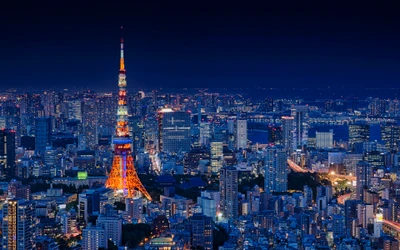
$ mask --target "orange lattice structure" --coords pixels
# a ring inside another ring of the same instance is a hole
[[[123,41],[121,38],[121,54],[120,61],[119,80],[118,84],[119,88],[118,99],[117,124],[114,139],[113,137],[114,153],[112,167],[106,183],[106,187],[116,190],[123,190],[127,198],[132,198],[134,195],[136,190],[140,191],[149,201],[151,197],[141,182],[134,167],[131,147],[132,141],[129,135],[128,116],[128,112],[126,96],[126,74],[124,62]]]

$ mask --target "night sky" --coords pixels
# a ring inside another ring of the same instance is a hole
[[[27,5],[21,2],[12,6],[8,3],[0,7],[0,88],[13,87],[63,88],[86,87],[112,91],[116,89],[118,69],[120,26],[124,25],[125,49],[128,85],[140,88],[220,87],[318,87],[345,88],[349,86],[360,87],[398,87],[400,80],[400,17],[394,1],[379,1],[374,5],[367,5],[368,1],[242,1],[237,5],[227,1],[106,1],[114,4],[103,5],[96,1],[32,1]]]

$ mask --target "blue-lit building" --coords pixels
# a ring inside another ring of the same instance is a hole
[[[190,114],[186,112],[164,112],[162,118],[162,151],[171,153],[176,152],[188,152],[191,147],[190,124]]]
[[[51,121],[51,117],[40,117],[35,119],[35,152],[41,155],[45,153],[46,147],[51,145],[51,134],[52,130]]]

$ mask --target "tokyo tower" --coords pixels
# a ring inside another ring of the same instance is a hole
[[[123,191],[127,198],[132,198],[136,190],[140,191],[149,201],[151,197],[141,182],[135,170],[133,160],[131,148],[132,140],[129,135],[128,119],[127,96],[126,88],[127,84],[126,79],[126,72],[124,62],[124,55],[123,40],[121,37],[120,60],[120,67],[118,79],[119,92],[118,95],[117,124],[114,139],[113,137],[114,150],[113,161],[111,171],[106,182],[106,187],[116,190],[123,190]]]

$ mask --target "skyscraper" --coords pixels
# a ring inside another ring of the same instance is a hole
[[[190,114],[186,112],[164,112],[162,119],[162,151],[167,152],[173,153],[182,152],[188,152],[191,148],[190,125]]]
[[[0,132],[0,170],[2,175],[6,175],[9,177],[14,177],[16,173],[15,172],[15,131],[2,129]]]
[[[295,148],[298,148],[303,146],[306,145],[308,137],[308,126],[307,121],[308,111],[308,107],[306,106],[293,106],[291,109],[291,115],[294,119],[294,144]]]
[[[357,164],[356,171],[356,178],[357,182],[356,187],[356,200],[364,200],[364,188],[365,188],[370,185],[371,178],[373,174],[373,169],[371,165],[367,162],[360,162]]]
[[[35,119],[35,149],[36,153],[42,155],[45,153],[46,147],[51,145],[51,136],[52,130],[51,121],[51,117],[40,117]]]
[[[283,146],[278,145],[276,146],[267,148],[265,152],[266,153],[265,158],[265,173],[264,190],[266,193],[279,192],[287,192],[287,178],[288,173],[287,164],[287,159],[286,152]]]
[[[293,145],[293,130],[294,118],[290,116],[283,116],[282,118],[283,142],[284,143],[282,143],[285,148],[288,155],[292,155],[291,154],[293,151],[294,146]]]
[[[3,206],[3,249],[14,250],[19,250],[36,249],[35,239],[36,241],[36,226],[35,207],[33,202],[27,201],[23,199],[13,199],[7,201]]]
[[[236,140],[236,149],[243,149],[247,148],[247,120],[243,119],[238,119],[236,122],[236,136],[235,134]]]
[[[211,172],[214,173],[218,173],[220,170],[223,164],[223,144],[222,142],[214,141],[212,142],[211,143]]]
[[[221,197],[220,199],[221,205],[221,209],[223,216],[233,220],[236,220],[238,217],[238,172],[236,167],[229,166],[231,167],[225,167],[221,168],[220,173],[220,193]]]
[[[83,133],[85,137],[85,142],[87,147],[92,148],[97,144],[98,144],[98,127],[97,108],[96,101],[93,99],[88,99],[83,103],[82,110],[82,121]]]
[[[349,142],[350,146],[354,151],[354,145],[357,143],[361,143],[369,141],[370,135],[370,128],[369,124],[355,123],[357,124],[350,124],[348,128],[349,128]]]

